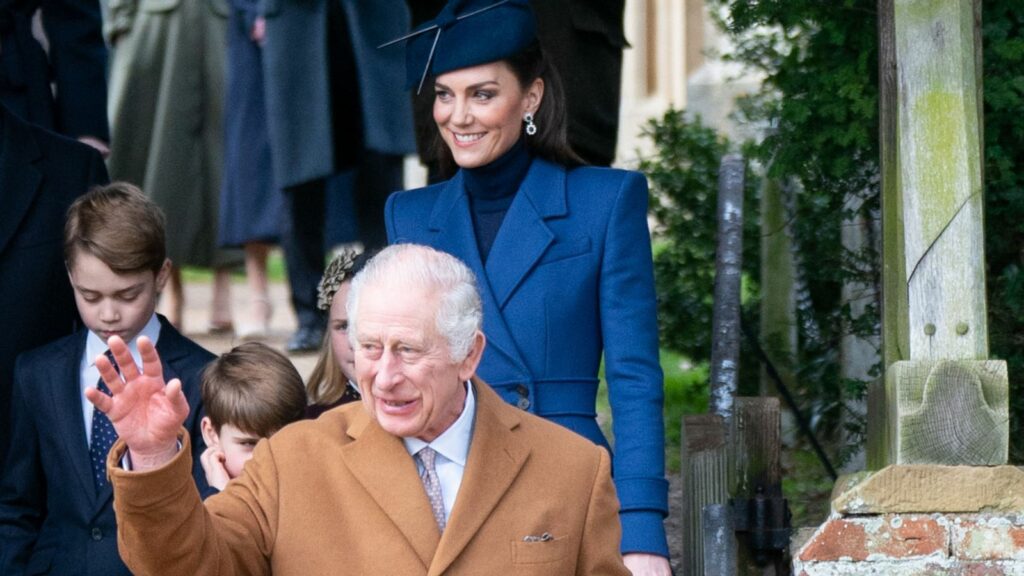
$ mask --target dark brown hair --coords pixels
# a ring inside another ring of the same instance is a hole
[[[268,437],[286,425],[302,418],[307,403],[305,391],[301,377],[290,360],[280,352],[262,343],[250,342],[238,346],[213,361],[203,372],[201,384],[201,396],[205,412],[218,432],[224,424],[229,424],[242,431],[262,437]]]
[[[165,227],[164,215],[158,206],[144,195],[140,189],[126,182],[116,182],[108,185],[95,187],[72,203],[68,210],[64,230],[64,257],[69,269],[73,268],[78,250],[82,250],[96,257],[118,274],[131,273],[150,270],[157,274],[166,260]]]
[[[502,61],[507,64],[515,75],[521,88],[525,91],[535,79],[540,78],[544,83],[544,95],[533,119],[538,131],[532,136],[520,133],[531,153],[554,163],[571,168],[585,164],[584,160],[573,151],[568,140],[566,102],[560,75],[545,54],[539,43],[535,42],[524,50]],[[451,177],[458,168],[451,153],[436,127],[433,128],[430,147],[444,178]]]

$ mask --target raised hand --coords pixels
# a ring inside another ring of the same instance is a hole
[[[142,361],[141,373],[123,340],[113,335],[107,343],[120,369],[120,375],[104,355],[97,357],[96,364],[101,376],[113,395],[108,396],[95,388],[88,388],[84,394],[92,404],[107,415],[118,434],[128,446],[133,470],[142,471],[158,467],[171,460],[177,451],[178,433],[189,413],[187,400],[182,392],[180,380],[174,379],[165,384],[160,359],[152,342],[146,337],[139,337],[138,347]]]

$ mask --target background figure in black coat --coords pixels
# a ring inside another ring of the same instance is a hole
[[[107,116],[106,62],[107,52],[103,39],[99,0],[0,0],[0,99],[12,112],[28,122],[89,143],[105,153],[109,135]],[[48,44],[46,52],[32,33],[31,18],[37,9],[42,10],[42,22]]]
[[[106,183],[107,174],[99,153],[84,145],[28,124],[0,104],[0,200],[5,208],[0,211],[0,355],[0,462],[4,461],[9,439],[9,416],[15,358],[22,352],[71,333],[75,330],[78,317],[63,257],[62,233],[66,210],[75,198],[94,185]]]
[[[536,15],[538,38],[550,62],[554,64],[561,78],[566,99],[569,143],[573,150],[590,165],[608,166],[615,160],[621,89],[622,50],[628,45],[623,32],[624,0],[531,0],[530,4]],[[421,160],[429,169],[431,182],[441,179],[428,144],[436,133],[432,115],[434,92],[425,86],[419,95],[414,95],[414,110],[417,146]],[[445,4],[447,0],[407,0],[414,27],[435,17]]]
[[[378,50],[376,46],[409,32],[408,12],[402,0],[265,0],[266,36],[263,55],[267,93],[268,123],[275,179],[285,193],[289,214],[282,237],[292,297],[300,328],[287,344],[290,351],[311,351],[319,349],[326,320],[316,306],[317,287],[325,267],[325,187],[332,177],[349,170],[355,173],[352,196],[360,239],[366,249],[380,248],[387,243],[382,211],[388,194],[402,188],[403,155],[414,151],[411,104],[401,88],[404,80],[404,55],[398,50]]]

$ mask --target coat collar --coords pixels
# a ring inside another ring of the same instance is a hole
[[[0,155],[0,196],[5,207],[0,213],[0,254],[4,250],[33,203],[42,181],[42,175],[34,165],[43,156],[29,125],[0,105],[0,124],[2,128]]]
[[[535,157],[512,203],[495,240],[486,267],[481,261],[474,233],[468,198],[461,171],[445,184],[430,216],[428,226],[435,234],[435,247],[458,257],[467,264],[477,277],[484,308],[484,324],[489,353],[501,355],[524,380],[528,379],[529,371],[502,314],[503,308],[555,239],[547,220],[566,216],[568,210],[565,167]]]
[[[489,517],[518,476],[530,453],[530,448],[517,441],[514,432],[520,421],[520,414],[506,403],[485,383],[475,377],[472,383],[478,396],[477,410],[472,442],[462,483],[450,519],[429,569],[428,576],[441,576],[459,556]]]
[[[520,417],[513,408],[507,406],[488,385],[475,378],[472,383],[477,399],[477,410],[471,446],[463,479],[452,514],[443,536],[439,533],[414,463],[400,439],[386,432],[363,411],[359,411],[353,418],[345,432],[355,440],[342,449],[342,459],[355,477],[411,545],[430,575],[441,575],[462,552],[511,486],[529,455],[529,448],[516,442],[513,431],[519,425]]]

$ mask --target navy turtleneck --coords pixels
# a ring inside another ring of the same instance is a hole
[[[520,138],[512,147],[498,158],[484,166],[463,170],[463,180],[468,194],[475,235],[482,262],[486,263],[491,248],[506,214],[530,166],[532,158],[525,144],[524,139]]]

